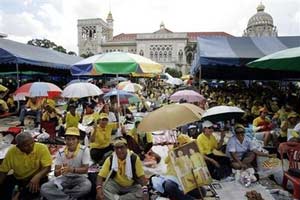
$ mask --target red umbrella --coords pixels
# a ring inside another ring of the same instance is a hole
[[[54,84],[46,82],[35,82],[33,83],[28,83],[23,85],[14,92],[14,98],[17,99],[22,99],[25,97],[43,97],[52,98],[60,95],[62,91],[59,87]]]

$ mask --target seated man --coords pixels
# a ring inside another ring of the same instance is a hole
[[[24,125],[24,119],[26,115],[30,113],[30,114],[34,114],[36,117],[36,123],[40,123],[41,113],[40,108],[41,110],[41,105],[37,98],[38,97],[31,97],[27,102],[24,108],[21,109],[20,115],[19,119],[20,118],[21,125]]]
[[[91,157],[94,162],[98,163],[102,160],[104,155],[108,152],[113,150],[113,148],[110,143],[111,143],[111,138],[112,132],[113,130],[118,128],[118,123],[114,122],[113,123],[109,123],[108,115],[105,113],[101,113],[100,116],[99,123],[95,125],[93,133],[91,134],[90,141],[90,149],[91,147],[90,153]]]
[[[81,116],[77,113],[76,112],[76,107],[78,107],[74,104],[70,104],[68,107],[69,111],[66,114],[63,119],[63,123],[67,124],[66,125],[66,129],[70,127],[78,127],[79,122],[82,120],[83,115],[81,115]],[[81,113],[83,114],[83,112]]]
[[[259,140],[263,140],[264,142],[264,146],[267,146],[272,139],[271,131],[273,127],[273,126],[270,119],[267,117],[268,111],[266,108],[261,108],[259,111],[260,115],[256,118],[253,120],[253,124],[255,132],[255,137]]]
[[[139,126],[140,120],[137,120],[133,129],[131,129],[125,138],[127,139],[127,142],[131,142],[130,141],[128,138],[129,135],[137,145],[137,146],[133,144],[134,145],[129,145],[128,143],[128,148],[133,151],[140,156],[141,160],[144,160],[146,154],[150,151],[153,145],[153,138],[152,133],[148,132],[147,133],[143,132],[144,133],[139,133],[138,134],[137,129],[138,124]],[[133,147],[137,147],[137,149],[135,148],[130,148]],[[122,130],[123,134],[125,133]]]
[[[48,103],[46,105],[45,103],[44,110],[42,116],[42,121],[48,122],[52,122],[55,123],[56,127],[58,125],[59,117],[61,116],[56,110],[54,106]]]
[[[256,155],[262,156],[273,157],[275,156],[273,155],[267,154],[256,150],[252,144],[251,140],[247,137],[245,137],[245,129],[243,125],[239,124],[238,123],[235,127],[235,135],[230,138],[227,144],[226,152],[227,154],[231,159],[231,166],[235,169],[245,169],[253,167],[253,163],[255,164]]]
[[[15,185],[19,185],[20,198],[25,199],[33,199],[33,196],[37,194],[42,183],[47,181],[47,175],[51,168],[52,160],[50,153],[47,147],[43,144],[35,143],[30,133],[24,132],[16,135],[16,141],[17,145],[10,148],[7,153],[0,167],[0,195],[1,199],[6,200],[10,200],[12,197],[12,193]],[[14,171],[13,175],[6,176],[10,169]]]
[[[76,199],[81,197],[89,193],[91,189],[91,182],[88,180],[87,175],[90,158],[89,151],[87,147],[80,145],[79,140],[80,134],[78,128],[74,127],[71,127],[66,130],[65,137],[66,147],[59,150],[56,156],[55,165],[55,174],[56,178],[47,183],[43,184],[41,188],[41,192],[42,196],[49,200],[56,199],[56,200],[63,199]]]
[[[219,142],[218,143],[216,139],[212,133],[213,133],[213,124],[209,121],[204,121],[202,124],[203,129],[203,133],[200,134],[197,138],[197,143],[201,153],[203,154],[208,168],[210,173],[213,178],[219,180],[228,176],[232,173],[232,171],[230,165],[230,161],[228,157],[222,155],[218,155],[218,150],[220,150],[222,146],[224,141],[225,133],[223,130],[221,133],[221,137]]]
[[[127,144],[126,140],[122,137],[118,137],[113,141],[114,147],[114,152],[112,156],[108,157],[105,161],[103,166],[98,175],[97,182],[97,199],[102,200],[106,199],[108,200],[123,199],[134,200],[146,198],[148,190],[146,185],[147,183],[144,174],[142,163],[139,158],[135,153],[131,152],[127,149]]]

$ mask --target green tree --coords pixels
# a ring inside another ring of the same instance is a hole
[[[182,72],[172,68],[168,68],[164,71],[169,74],[173,77],[180,78],[182,76]]]
[[[47,39],[33,39],[29,41],[28,40],[27,44],[40,47],[45,48],[52,49],[63,53],[67,53],[66,49],[60,45],[58,45],[51,41]]]
[[[80,55],[80,57],[87,58],[94,55],[92,52],[87,52],[89,53],[84,53]]]
[[[69,51],[68,54],[71,55],[77,56],[77,54],[73,51]]]
[[[194,57],[196,53],[197,48],[197,44],[196,43],[194,44],[187,44],[184,49],[186,58],[187,64],[191,65],[194,59]]]

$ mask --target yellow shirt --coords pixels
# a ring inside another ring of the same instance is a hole
[[[138,143],[139,143],[139,138],[140,136],[140,140],[144,140],[143,139],[146,135],[146,142],[149,143],[153,143],[153,138],[152,133],[149,132],[145,133],[137,133],[137,129],[135,128],[134,128],[130,130],[128,134],[129,135]]]
[[[7,104],[10,108],[15,107],[17,106],[15,104],[13,98],[9,97],[7,100]]]
[[[93,122],[97,122],[100,117],[100,114],[96,112],[95,112],[91,114],[86,114],[83,116],[82,123],[84,125],[88,125]]]
[[[217,141],[216,138],[212,135],[209,137],[208,137],[203,133],[201,133],[197,138],[197,142],[199,149],[201,153],[206,155],[211,154],[213,149],[216,149],[218,144],[217,145]]]
[[[80,116],[77,114],[76,113],[74,117],[69,111],[66,115],[66,128],[73,127],[78,127],[79,119],[80,121]]]
[[[118,159],[118,171],[117,171],[115,176],[114,179],[120,186],[125,187],[133,186],[134,180],[130,179],[129,180],[125,174],[125,168],[126,160],[121,161],[121,160]],[[110,158],[109,156],[105,161],[98,175],[99,176],[106,178],[108,175],[110,171],[110,165],[111,167]],[[136,162],[135,165],[136,172],[135,172],[137,177],[140,177],[144,175],[144,171],[142,165],[142,163],[139,157],[137,156]],[[132,153],[130,152],[128,151],[128,153]]]
[[[14,175],[16,179],[24,179],[30,177],[37,172],[42,168],[46,167],[51,166],[52,162],[52,158],[48,149],[46,145],[39,143],[35,143],[34,146],[33,151],[29,154],[23,153],[25,152],[20,151],[20,149],[15,146],[12,146],[8,151],[4,159],[2,164],[0,166],[0,172],[8,173],[12,168],[14,171]]]
[[[94,142],[90,143],[90,148],[97,148],[102,149],[110,145],[111,139],[111,134],[113,129],[117,129],[118,124],[115,122],[113,123],[108,123],[106,127],[104,128],[97,126],[94,133],[92,134],[96,134]]]
[[[7,112],[9,109],[7,104],[4,100],[0,99],[0,103],[1,109],[2,110]]]
[[[26,107],[31,109],[32,110],[39,110],[41,107],[41,105],[38,99],[36,102],[37,103],[34,103],[30,100],[32,99],[29,99],[26,104]]]
[[[174,168],[174,166],[171,161],[169,154],[165,159],[165,163],[167,166],[167,170],[166,174],[168,175],[177,176],[176,172]]]

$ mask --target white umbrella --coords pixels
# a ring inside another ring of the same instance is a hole
[[[78,82],[80,83],[75,83],[68,86],[64,89],[61,95],[62,97],[69,98],[80,98],[92,96],[97,96],[103,94],[103,92],[100,88],[93,84],[85,82]]]
[[[216,122],[221,121],[232,120],[230,119],[238,118],[243,116],[244,112],[243,110],[237,107],[233,106],[216,106],[211,108],[210,108],[204,112],[203,117],[202,115],[202,120],[208,120]]]

